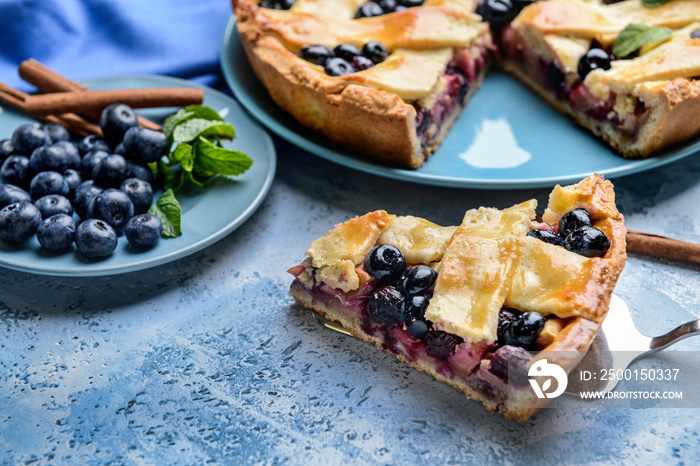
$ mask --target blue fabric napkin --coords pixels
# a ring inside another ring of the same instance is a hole
[[[0,81],[29,92],[34,88],[22,81],[17,72],[17,67],[23,59],[34,58],[73,80],[128,74],[160,74],[178,77],[220,88],[225,88],[219,65],[218,55],[225,25],[232,12],[229,0],[0,0]]]

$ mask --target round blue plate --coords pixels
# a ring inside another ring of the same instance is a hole
[[[646,160],[625,160],[600,141],[552,108],[516,80],[498,71],[492,71],[466,107],[435,154],[419,170],[406,170],[383,166],[332,142],[299,124],[294,118],[276,106],[249,66],[232,17],[228,22],[223,39],[220,59],[226,81],[242,105],[260,122],[282,138],[316,155],[351,168],[391,178],[434,185],[474,188],[500,188],[550,187],[558,183],[574,183],[593,173],[599,173],[611,178],[639,172],[669,163],[700,151],[700,137]]]
[[[64,276],[92,276],[118,274],[144,269],[166,263],[193,253],[222,238],[242,224],[259,206],[267,193],[274,177],[276,165],[276,158],[274,146],[269,135],[243,111],[235,101],[221,92],[204,87],[204,104],[215,109],[236,129],[237,138],[232,142],[227,142],[224,146],[247,153],[254,161],[252,167],[234,180],[222,179],[215,180],[201,195],[176,194],[182,206],[182,236],[175,238],[161,240],[155,248],[144,252],[133,252],[124,237],[120,237],[117,249],[110,257],[99,261],[92,261],[84,258],[74,250],[59,254],[51,254],[41,248],[35,237],[16,248],[0,241],[0,266],[37,274]],[[156,76],[126,76],[91,80],[82,83],[93,89],[166,87],[198,87],[193,83],[175,78]],[[34,121],[6,108],[0,108],[0,139],[10,137],[14,129],[20,124]],[[138,111],[142,115],[159,122],[178,109],[177,108]]]

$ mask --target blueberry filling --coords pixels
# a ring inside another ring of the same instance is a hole
[[[281,10],[288,10],[294,5],[296,0],[262,0],[259,5],[261,7],[270,9]]]
[[[611,56],[601,48],[593,47],[586,52],[580,59],[578,65],[578,73],[581,79],[584,79],[593,70],[598,69],[609,70],[611,67]]]
[[[299,50],[299,56],[305,60],[316,65],[324,67],[324,69],[329,76],[337,77],[356,72],[365,70],[384,61],[388,57],[389,53],[385,46],[377,41],[370,41],[364,45],[362,50],[351,44],[340,44],[332,50],[325,46],[321,45],[308,45]]]
[[[523,8],[538,0],[484,0],[477,6],[476,13],[480,15],[484,21],[490,23],[491,27],[500,28],[511,22]]]
[[[691,32],[690,37],[693,39],[700,39],[700,28],[697,29]]]
[[[416,7],[423,5],[424,0],[378,0],[368,2],[360,6],[356,12],[355,17],[356,19],[374,17],[405,10],[406,9]]]
[[[558,232],[542,229],[533,229],[527,235],[551,244],[564,247],[570,251],[586,257],[603,257],[611,245],[610,240],[604,232],[592,226],[590,215],[584,208],[577,208],[568,213],[561,218],[557,226]]]

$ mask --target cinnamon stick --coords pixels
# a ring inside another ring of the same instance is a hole
[[[20,77],[37,87],[41,91],[46,93],[76,91],[84,91],[88,90],[86,87],[58,73],[36,60],[31,58],[22,62],[18,69]],[[162,129],[160,125],[138,115],[139,122],[142,127],[158,131]],[[102,109],[86,115],[98,121]]]
[[[122,89],[91,91],[75,91],[28,96],[25,100],[25,106],[28,116],[38,116],[71,112],[82,113],[92,113],[96,111],[100,111],[109,105],[117,102],[126,104],[133,108],[174,107],[179,107],[194,104],[201,104],[203,100],[203,90],[198,88],[146,88],[142,89]]]
[[[696,263],[700,263],[700,244],[689,243],[658,235],[634,231],[627,231],[627,251],[651,256]]]
[[[91,123],[76,114],[69,113],[58,115],[47,115],[40,118],[44,122],[58,123],[65,127],[70,131],[81,136],[85,136],[95,134],[102,137],[102,131],[99,126]],[[0,82],[0,101],[14,108],[26,113],[26,106],[25,101],[28,94],[17,90]]]

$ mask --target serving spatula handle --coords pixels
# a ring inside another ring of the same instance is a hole
[[[683,324],[663,335],[655,337],[651,339],[650,349],[654,351],[662,350],[688,337],[693,336],[700,335],[700,320],[695,320]]]

